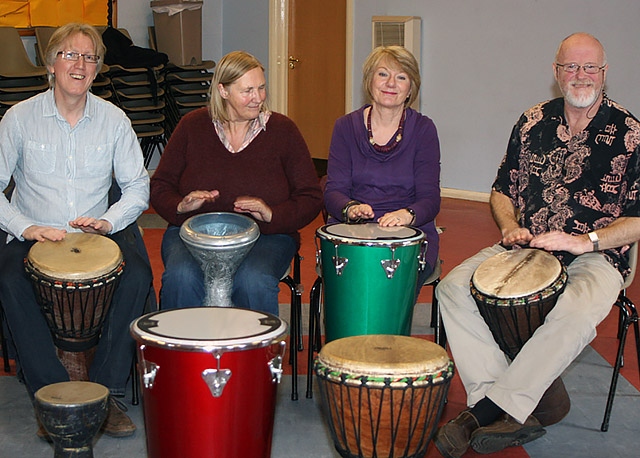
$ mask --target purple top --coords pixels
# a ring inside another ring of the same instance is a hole
[[[324,195],[325,206],[329,214],[329,222],[342,222],[342,208],[351,200],[369,204],[375,213],[374,221],[385,213],[407,207],[413,209],[416,215],[414,226],[425,232],[428,242],[427,261],[433,269],[438,253],[439,240],[434,221],[440,209],[440,146],[435,125],[431,119],[412,109],[407,108],[403,137],[399,144],[388,153],[379,153],[369,142],[363,114],[368,104],[340,118],[335,122],[330,148],[327,173],[328,177]]]

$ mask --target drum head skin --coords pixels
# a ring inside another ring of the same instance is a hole
[[[108,397],[110,391],[104,386],[93,382],[83,381],[70,381],[64,382],[56,383],[42,387],[35,393],[35,398],[40,402],[52,405],[63,405],[67,406],[80,405],[97,402]]]
[[[226,212],[213,212],[192,216],[183,223],[180,229],[180,236],[184,243],[202,248],[225,247],[236,247],[246,245],[252,245],[258,239],[260,232],[258,225],[254,220],[247,216],[241,214]]]
[[[272,314],[244,309],[228,307],[194,307],[153,312],[137,319],[131,325],[131,333],[135,339],[144,344],[190,351],[210,352],[216,350],[230,351],[264,347],[283,340],[287,333],[287,324]]]
[[[322,238],[339,241],[340,243],[362,245],[379,245],[398,244],[402,245],[420,243],[425,237],[424,233],[420,230],[412,227],[403,226],[387,227],[382,227],[375,223],[353,224],[337,223],[323,226],[317,230],[317,235]]]
[[[34,244],[27,255],[27,259],[34,269],[48,277],[63,280],[81,280],[95,278],[108,274],[117,268],[122,262],[122,254],[117,244],[104,235],[81,233],[68,233],[63,240],[55,242],[51,241],[39,242]]]
[[[561,263],[556,257],[549,253],[538,249],[523,248],[506,251],[493,256],[481,263],[474,273],[472,279],[472,283],[478,291],[488,296],[499,298],[512,298],[528,296],[543,290],[554,283],[561,276],[563,269]]]
[[[446,371],[450,364],[450,360],[446,352],[441,346],[429,341],[412,337],[395,335],[364,335],[341,338],[328,343],[322,348],[318,357],[318,361],[325,366],[335,371],[358,376],[366,375],[395,378],[402,377],[416,377]]]

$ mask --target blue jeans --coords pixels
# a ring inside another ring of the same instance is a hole
[[[238,268],[233,281],[232,302],[237,307],[266,312],[278,315],[278,303],[279,281],[289,267],[296,252],[296,242],[290,235],[276,234],[269,235],[261,234],[254,245]],[[202,306],[205,298],[204,274],[200,265],[190,253],[179,235],[180,228],[176,226],[169,226],[164,235],[162,243],[162,257],[165,269],[162,278],[162,286],[160,295],[161,309],[167,309]]]
[[[68,373],[58,358],[50,330],[37,302],[32,284],[25,271],[23,260],[34,242],[23,242],[15,239],[0,249],[0,297],[5,313],[9,329],[17,351],[17,357],[28,391],[31,396],[40,388],[49,384],[69,380]],[[105,385],[113,395],[123,395],[131,368],[135,348],[134,341],[129,332],[129,324],[142,314],[152,284],[152,272],[147,259],[138,250],[131,226],[118,233],[108,236],[119,245],[126,263],[103,327],[94,358],[89,370],[89,380]]]

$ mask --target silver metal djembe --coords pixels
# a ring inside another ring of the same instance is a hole
[[[237,269],[257,240],[260,234],[259,227],[254,220],[241,214],[221,212],[199,214],[186,220],[182,225],[180,231],[180,236],[192,255],[200,264],[203,270],[206,293],[204,304],[206,306],[233,307],[231,296],[234,276]]]

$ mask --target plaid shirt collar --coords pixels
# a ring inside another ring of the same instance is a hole
[[[259,116],[253,120],[252,120],[242,145],[236,151],[231,145],[225,133],[222,122],[214,119],[213,123],[217,134],[220,140],[226,148],[228,150],[233,153],[239,152],[245,149],[255,138],[261,131],[266,130],[266,125],[271,115],[271,111],[260,112]]]

